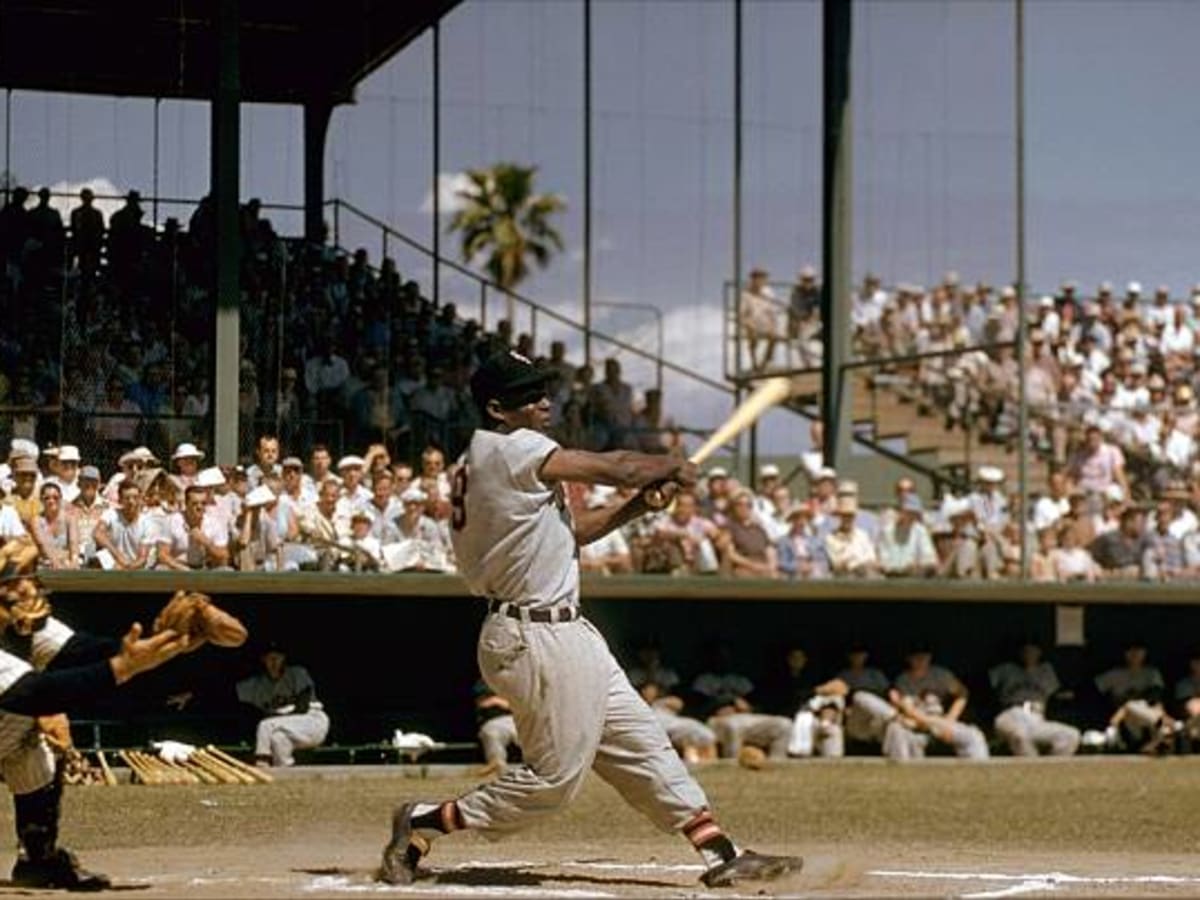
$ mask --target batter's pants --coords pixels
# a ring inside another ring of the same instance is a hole
[[[326,738],[330,722],[322,709],[310,708],[306,713],[272,716],[261,720],[256,728],[256,758],[270,758],[274,766],[290,766],[294,764],[294,751],[319,746]]]
[[[1069,756],[1074,754],[1078,748],[1080,740],[1080,731],[1070,725],[1046,720],[1043,711],[1018,704],[1007,709],[996,717],[994,724],[997,734],[1004,739],[1013,756],[1036,756],[1041,752],[1057,756]]]
[[[590,768],[619,792],[624,799],[664,831],[677,831],[709,804],[703,792],[689,774],[650,707],[634,690],[597,630],[584,618],[564,623],[533,623],[500,614],[488,615],[477,643],[481,676],[493,691],[510,702],[525,765],[508,768],[499,778],[460,797],[457,804],[464,824],[495,840],[561,808],[579,792]]]

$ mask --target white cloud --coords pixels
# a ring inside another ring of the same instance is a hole
[[[471,188],[471,183],[466,173],[439,173],[437,179],[439,214],[443,215],[452,214],[464,208],[465,204],[457,192]],[[428,190],[421,204],[420,213],[432,213],[434,208],[434,199],[433,190]]]
[[[97,197],[110,196],[123,196],[124,192],[105,176],[97,176],[81,181],[60,181],[47,186],[54,195],[62,194],[67,196],[52,196],[50,206],[57,209],[65,222],[69,220],[70,210],[79,204],[79,192],[86,187],[91,189]],[[102,212],[107,221],[115,211],[124,205],[124,199],[111,200],[96,199],[93,205]]]

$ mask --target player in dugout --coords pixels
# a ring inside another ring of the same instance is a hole
[[[580,612],[578,549],[654,508],[646,494],[667,499],[697,480],[696,466],[679,458],[626,451],[595,453],[563,448],[544,433],[552,418],[545,373],[516,352],[502,352],[487,360],[471,378],[471,391],[487,427],[475,431],[453,484],[453,542],[460,569],[473,593],[487,600],[488,611],[479,636],[478,661],[484,681],[511,704],[525,764],[507,769],[494,781],[445,802],[403,803],[393,813],[391,838],[384,850],[379,879],[392,884],[411,884],[434,839],[461,829],[475,829],[490,838],[500,838],[560,809],[578,793],[590,768],[663,831],[678,833],[691,842],[706,866],[700,880],[707,888],[775,878],[801,868],[799,857],[765,855],[739,848],[717,823],[704,793],[676,753],[655,714],[634,689],[598,631]],[[569,508],[564,489],[564,482],[610,485],[640,491],[622,504],[589,510]]]

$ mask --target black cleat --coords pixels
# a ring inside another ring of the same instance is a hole
[[[36,861],[18,859],[12,871],[12,882],[14,886],[34,888],[55,888],[78,892],[95,892],[112,888],[111,880],[105,875],[90,872],[82,868],[74,854],[64,849],[58,849],[45,859]]]
[[[415,803],[406,803],[397,807],[393,813],[392,838],[383,850],[381,867],[377,875],[377,880],[394,885],[409,885],[416,879],[418,862],[429,851],[429,842],[413,832],[411,824]]]
[[[776,879],[786,874],[800,871],[803,866],[803,859],[799,857],[760,854],[750,850],[746,850],[733,859],[711,868],[702,874],[700,880],[707,888],[730,887],[744,881],[764,881]]]

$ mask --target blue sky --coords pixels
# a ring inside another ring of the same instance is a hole
[[[1192,244],[1200,231],[1196,147],[1200,145],[1200,114],[1193,100],[1200,69],[1192,38],[1200,32],[1200,5],[1186,0],[1027,0],[1027,257],[1030,282],[1045,288],[1063,279],[1166,282],[1178,293],[1200,279]],[[666,313],[671,358],[720,375],[720,286],[732,273],[732,4],[714,0],[594,0],[594,296],[599,300],[652,303]],[[855,5],[854,60],[856,268],[878,270],[887,280],[928,282],[949,268],[996,283],[1012,280],[1015,261],[1013,5],[1005,0],[859,0]],[[526,288],[537,299],[574,317],[580,313],[582,168],[581,3],[576,0],[466,0],[442,26],[442,173],[506,159],[539,164],[543,188],[564,194],[570,206],[561,223],[569,251]],[[785,278],[819,255],[820,5],[809,0],[745,0],[744,8],[744,259]],[[431,233],[431,40],[424,36],[360,86],[357,104],[336,112],[327,153],[328,189],[427,244]],[[12,170],[29,185],[102,177],[150,192],[153,101],[15,93],[12,102]],[[254,105],[243,116],[243,194],[299,203],[302,175],[299,110]],[[164,101],[160,104],[159,189],[166,196],[198,197],[207,186],[207,105]],[[687,424],[708,425],[723,409],[710,396],[668,383]],[[650,347],[653,335],[645,315],[597,309],[597,324]],[[443,290],[472,310],[478,292],[444,271]],[[379,253],[379,236],[345,221],[344,241]],[[402,270],[427,279],[429,266],[415,254],[395,253]],[[650,370],[630,364],[633,381],[648,386]],[[299,217],[279,215],[284,231],[299,228]]]

